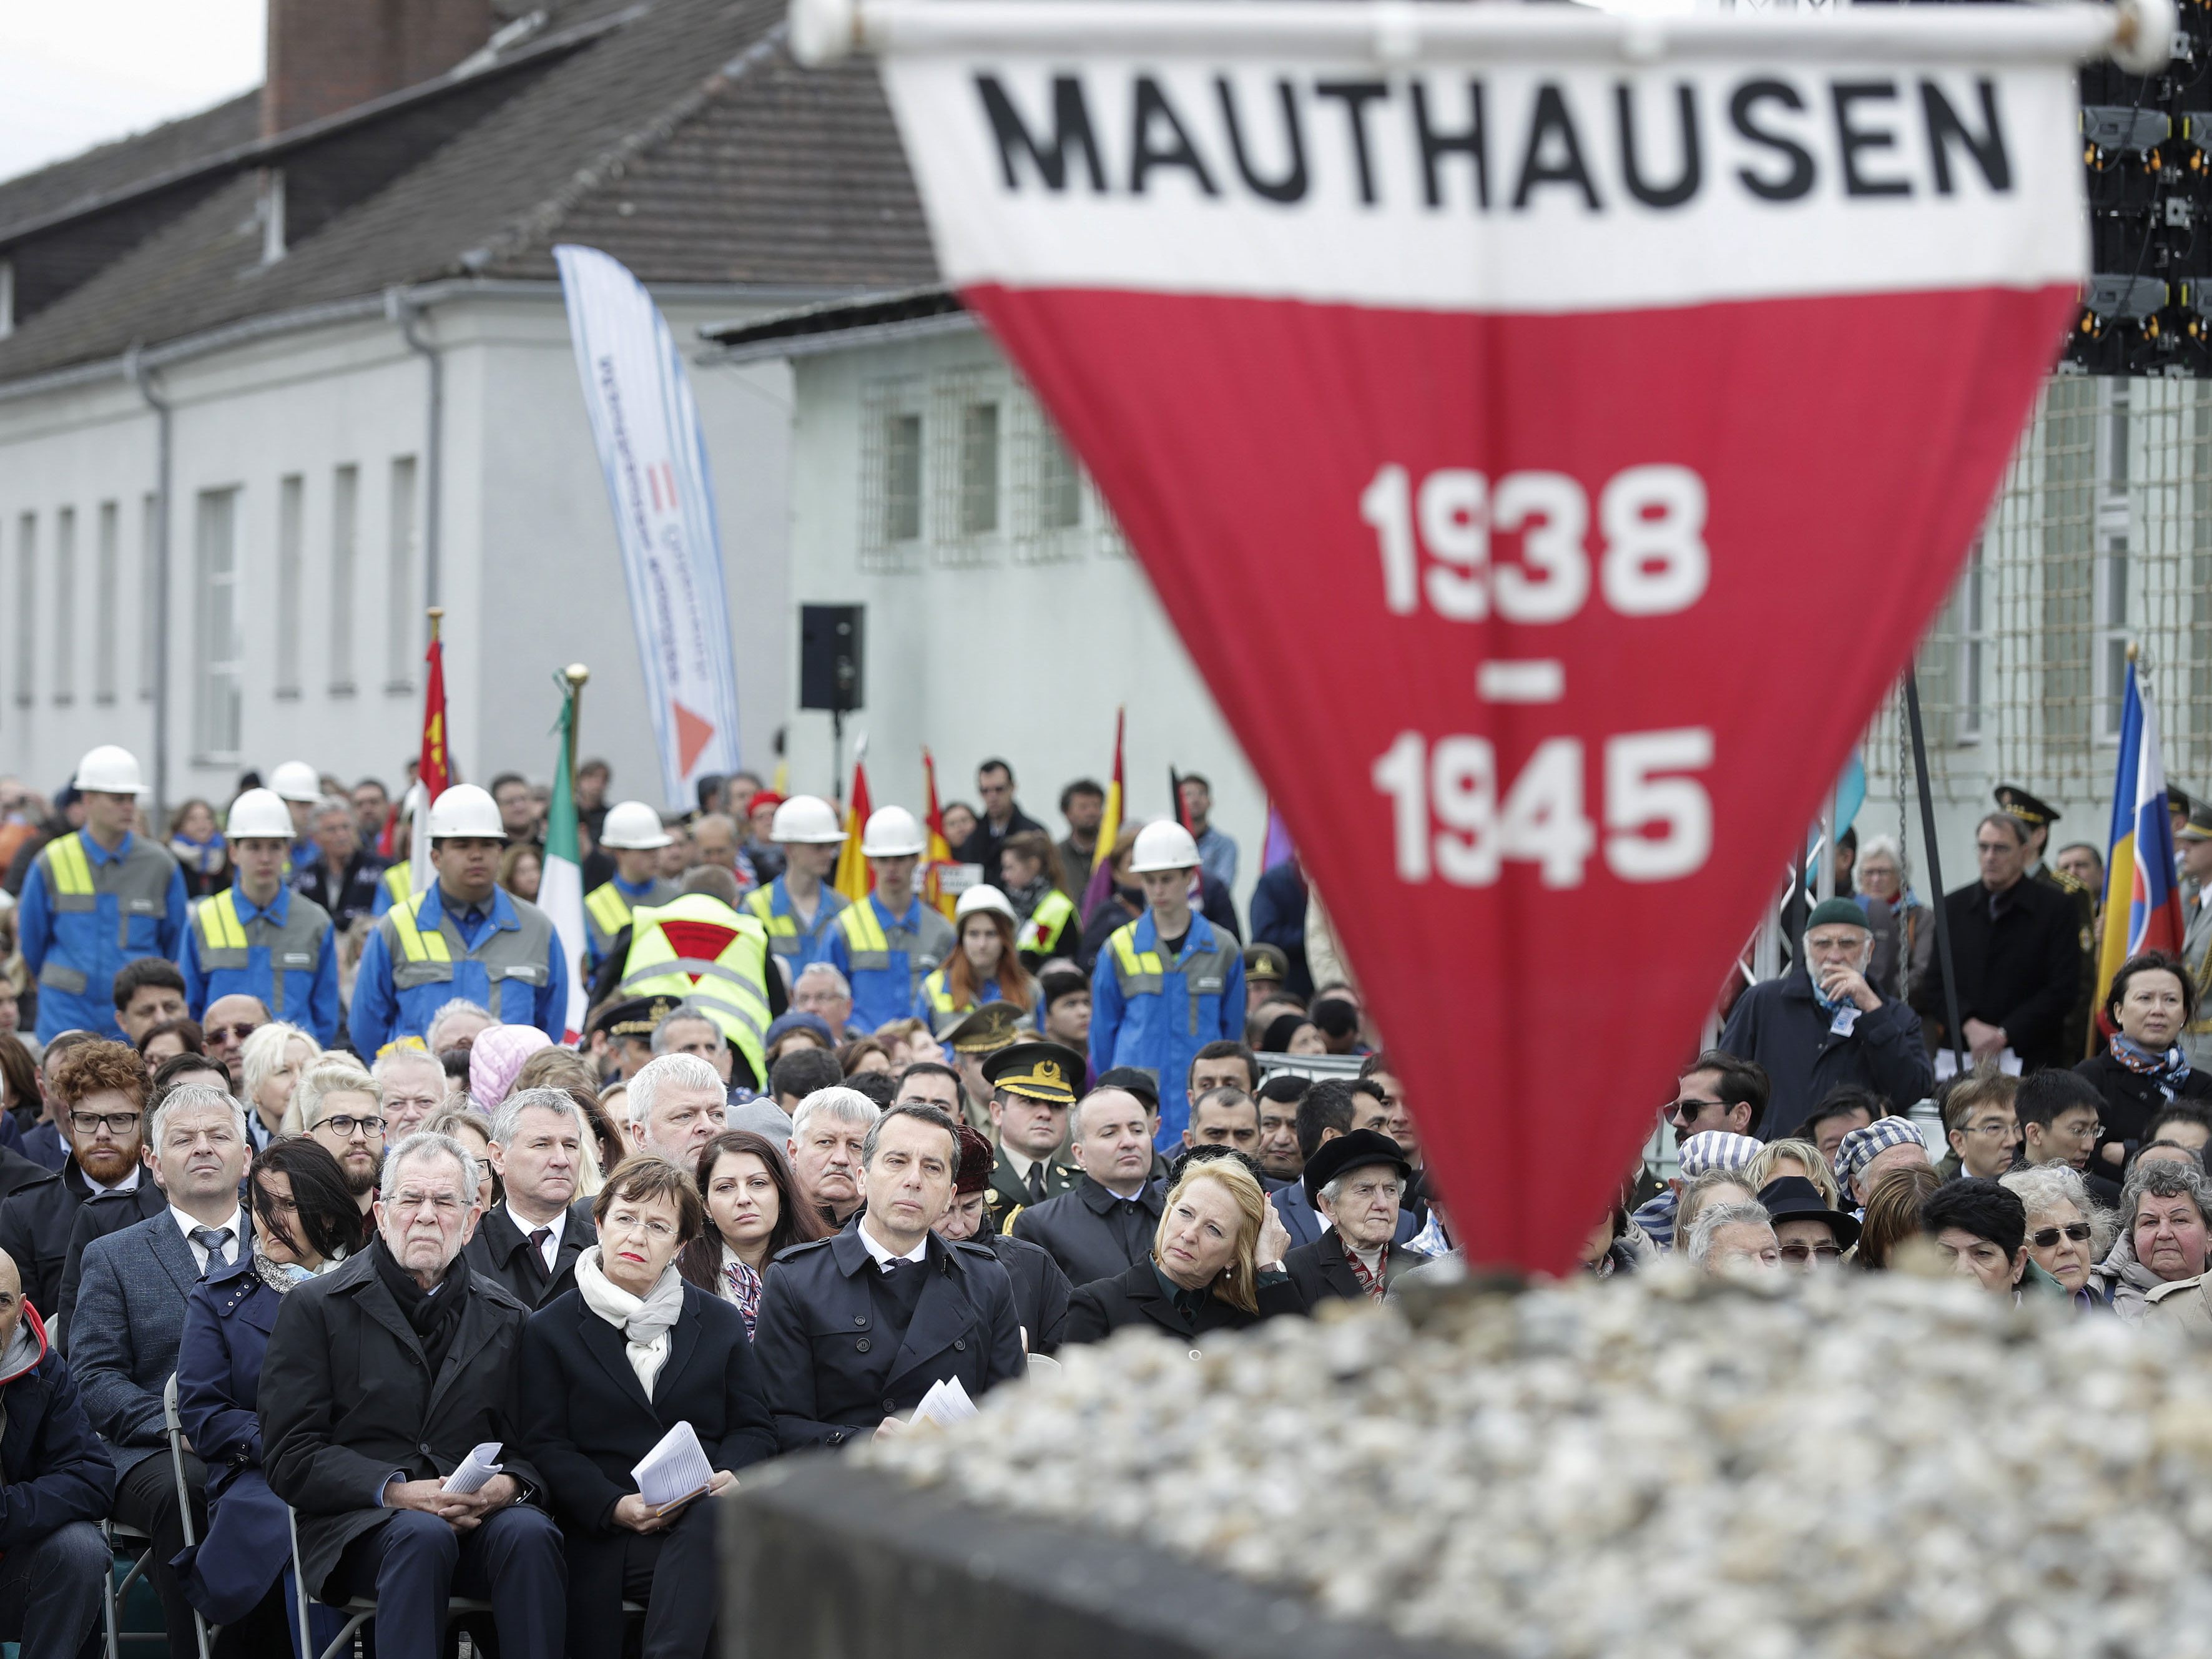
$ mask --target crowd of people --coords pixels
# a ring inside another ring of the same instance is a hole
[[[98,749],[12,854],[0,1092],[0,1631],[34,1659],[75,1654],[100,1619],[111,1518],[143,1536],[173,1652],[267,1653],[334,1639],[350,1602],[373,1602],[375,1649],[397,1659],[442,1653],[452,1597],[470,1599],[509,1659],[620,1652],[627,1620],[649,1656],[703,1656],[713,1641],[713,1494],[781,1453],[907,1432],[931,1390],[956,1382],[970,1397],[1127,1327],[1183,1343],[1452,1273],[1460,1252],[1406,1097],[1294,860],[1262,873],[1244,927],[1231,895],[1237,855],[1194,777],[1177,820],[1127,826],[1102,849],[1095,785],[1062,792],[1063,839],[1024,816],[1004,762],[980,769],[979,809],[947,809],[964,872],[949,913],[931,900],[921,824],[888,805],[863,827],[872,890],[850,901],[830,884],[843,833],[830,804],[734,777],[684,817],[610,797],[604,763],[581,768],[575,796],[586,858],[586,1033],[568,1042],[568,955],[534,894],[545,803],[520,776],[448,788],[428,810],[431,869],[418,890],[386,790],[287,763],[217,811],[200,801],[149,825],[134,758]],[[1674,1174],[1633,1170],[1581,1253],[1592,1278],[1632,1274],[1668,1251],[1713,1273],[1920,1268],[1963,1274],[1996,1295],[2063,1297],[2088,1314],[2212,1329],[2206,1273],[2212,1083],[2189,1061],[2202,969],[2158,954],[2128,962],[2069,1059],[2063,1031],[2082,995],[2081,942],[2045,925],[2076,902],[2036,872],[2037,832],[2016,799],[1979,826],[1980,883],[1947,897],[1955,948],[1964,1066],[1937,1085],[1923,927],[1899,849],[1869,842],[1863,890],[1809,906],[1781,977],[1744,990],[1660,1114],[1678,1143]],[[696,1490],[649,1503],[635,1471],[682,1425],[705,1456]],[[1929,1098],[1948,1147],[1930,1146],[1910,1112]]]

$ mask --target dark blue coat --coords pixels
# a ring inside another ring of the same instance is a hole
[[[6,1483],[0,1492],[0,1553],[37,1540],[73,1522],[99,1522],[112,1509],[117,1479],[114,1464],[90,1425],[65,1362],[48,1347],[35,1310],[26,1305],[21,1318],[39,1340],[36,1362],[0,1382],[0,1409],[5,1409],[5,1430],[0,1430],[0,1474]]]
[[[284,1508],[260,1475],[261,1432],[257,1407],[263,1358],[283,1297],[260,1280],[249,1250],[196,1285],[187,1299],[177,1358],[179,1419],[185,1434],[206,1466],[210,1522],[202,1546],[176,1558],[179,1571],[190,1569],[186,1594],[212,1623],[232,1623],[256,1606],[288,1564],[289,1539]]]

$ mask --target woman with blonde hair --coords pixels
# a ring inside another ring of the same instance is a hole
[[[300,1079],[323,1056],[324,1050],[312,1035],[295,1024],[275,1020],[252,1031],[240,1048],[241,1091],[250,1117],[252,1137],[258,1150],[276,1136],[300,1132],[290,1109],[293,1095]]]
[[[1189,1154],[1165,1200],[1149,1257],[1118,1275],[1088,1283],[1073,1291],[1064,1342],[1100,1341],[1126,1325],[1145,1326],[1185,1340],[1219,1329],[1243,1329],[1269,1316],[1304,1311],[1304,1301],[1281,1264],[1290,1237],[1260,1182],[1240,1155],[1226,1152],[1208,1159]]]
[[[1744,1172],[1746,1182],[1756,1193],[1777,1177],[1797,1175],[1809,1181],[1819,1189],[1828,1208],[1839,1210],[1844,1207],[1840,1190],[1832,1169],[1815,1144],[1807,1139],[1783,1139],[1770,1142],[1753,1158]]]
[[[1858,1267],[1871,1270],[1887,1270],[1895,1267],[1897,1250],[1910,1240],[1923,1236],[1919,1217],[1923,1202],[1943,1183],[1933,1168],[1923,1164],[1892,1170],[1875,1182],[1864,1208],[1863,1231],[1854,1260]]]

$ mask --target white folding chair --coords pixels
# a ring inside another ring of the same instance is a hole
[[[190,1490],[185,1474],[184,1437],[179,1411],[179,1388],[177,1376],[172,1371],[164,1390],[165,1431],[180,1507],[184,1540],[187,1547],[197,1544]],[[212,1630],[196,1607],[193,1615],[198,1659],[210,1659]]]

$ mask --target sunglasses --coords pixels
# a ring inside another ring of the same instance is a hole
[[[208,1042],[225,1040],[241,1043],[260,1027],[256,1024],[240,1023],[226,1025],[210,1026],[204,1030],[204,1039]]]
[[[1842,1250],[1832,1243],[1811,1245],[1798,1242],[1780,1246],[1780,1257],[1786,1261],[1801,1264],[1810,1261],[1826,1262],[1841,1260]]]
[[[2039,1229],[2030,1235],[2031,1241],[2036,1248],[2048,1249],[2055,1247],[2062,1237],[2078,1243],[2087,1243],[2092,1237],[2092,1227],[2085,1221],[2058,1226],[2052,1226]]]

